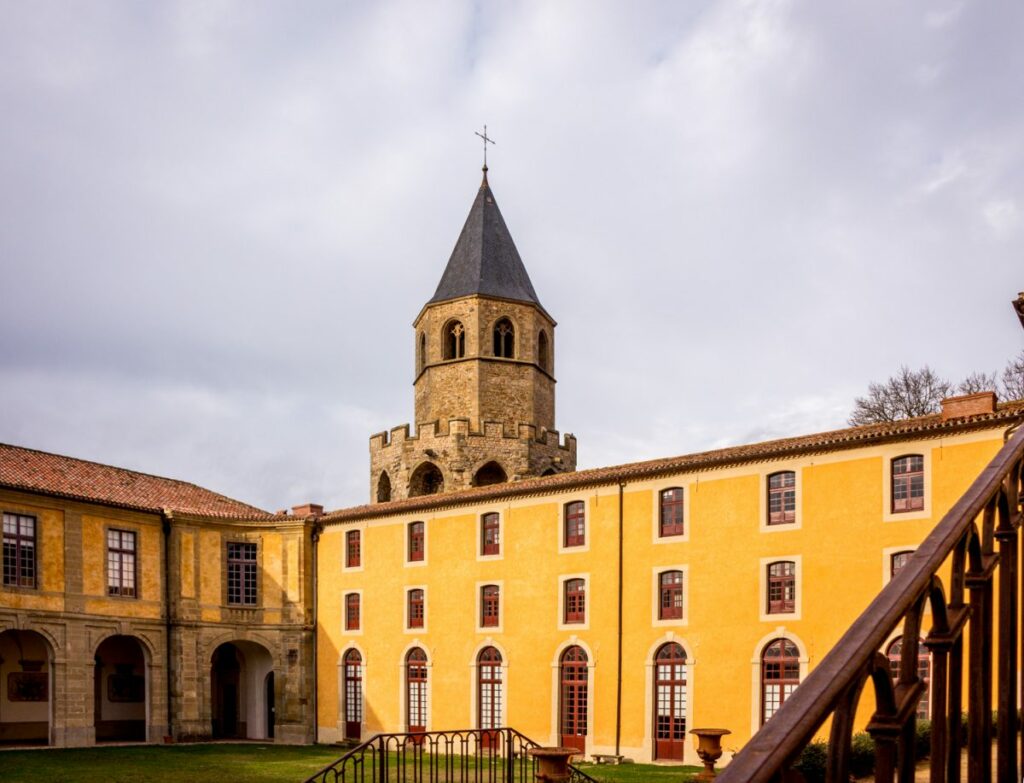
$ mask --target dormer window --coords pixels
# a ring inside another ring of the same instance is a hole
[[[494,356],[502,358],[514,358],[514,328],[511,322],[508,318],[501,318],[495,325],[493,338],[494,346]]]
[[[462,358],[465,356],[465,329],[461,322],[457,321],[451,321],[445,326],[444,333],[444,357],[446,360]]]

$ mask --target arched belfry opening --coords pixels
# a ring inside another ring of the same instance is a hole
[[[546,372],[551,373],[550,362],[550,352],[549,341],[546,331],[540,330],[538,337],[538,365]]]
[[[408,496],[412,497],[437,494],[444,490],[444,478],[439,468],[431,462],[424,462],[411,475]]]
[[[444,358],[447,360],[463,358],[465,355],[465,329],[463,325],[460,321],[454,320],[448,322],[444,329]]]
[[[496,357],[505,358],[514,358],[515,354],[515,332],[514,327],[510,319],[506,318],[502,318],[495,323],[493,334],[493,352]]]
[[[473,486],[485,486],[503,483],[508,481],[507,473],[497,461],[491,461],[482,466],[476,473],[473,480]]]
[[[377,486],[377,502],[389,502],[391,499],[392,490],[390,478],[387,472],[383,471],[379,478]]]

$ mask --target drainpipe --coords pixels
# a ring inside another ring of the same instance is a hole
[[[163,570],[165,626],[166,656],[166,687],[167,719],[166,736],[173,737],[173,705],[172,698],[173,666],[171,632],[172,634],[171,601],[170,574],[170,564],[171,527],[172,511],[165,509],[161,512],[164,537]]]
[[[623,632],[623,568],[624,564],[623,551],[624,526],[623,515],[623,496],[625,484],[620,481],[618,497],[618,566],[617,625],[617,667],[616,702],[615,756],[620,755],[621,722],[622,712],[622,662]]]
[[[315,521],[311,532],[312,558],[312,664],[313,673],[312,706],[312,740],[315,745],[318,740],[318,623],[317,619],[318,605],[318,543],[323,526],[319,521]]]

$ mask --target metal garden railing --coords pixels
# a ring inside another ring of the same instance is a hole
[[[413,733],[379,734],[354,748],[334,762],[307,779],[306,783],[534,783],[537,762],[526,751],[538,744],[514,729],[506,727],[488,730],[475,729]],[[594,779],[570,764],[571,783],[595,783]]]
[[[1022,696],[1018,679],[1021,644],[1021,506],[1024,472],[1024,429],[1018,429],[902,568],[786,702],[719,775],[720,783],[798,779],[791,770],[802,750],[830,718],[826,780],[832,783],[848,783],[855,715],[864,685],[872,683],[876,708],[866,728],[875,741],[875,779],[881,783],[914,781],[916,712],[927,686],[918,678],[918,641],[924,612],[930,607],[932,627],[923,642],[932,659],[930,780],[934,783],[960,783],[962,746],[961,715],[966,705],[968,783],[992,781],[992,707],[996,707],[996,780],[1000,783],[1021,781],[1017,708]],[[888,658],[879,649],[902,622],[902,645],[899,674],[894,685]],[[939,575],[950,569],[948,584]],[[965,703],[964,666],[968,671]]]

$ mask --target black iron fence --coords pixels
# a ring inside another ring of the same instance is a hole
[[[918,642],[924,612],[931,611],[931,628],[922,642],[932,658],[930,780],[934,783],[960,783],[963,746],[960,715],[967,710],[967,778],[970,783],[1016,783],[1021,780],[1017,712],[1021,692],[1018,671],[1021,642],[1021,503],[1024,492],[1024,429],[1016,432],[895,576],[795,692],[720,774],[719,783],[799,779],[790,774],[803,749],[830,718],[826,781],[844,783],[850,779],[851,742],[856,711],[864,687],[871,682],[876,708],[866,728],[875,741],[875,781],[909,783],[915,779],[915,735],[918,705],[928,689],[917,674]],[[889,661],[879,649],[901,623],[903,640],[899,672],[894,684]],[[995,778],[992,767],[993,727],[996,738]]]
[[[415,733],[379,734],[354,748],[334,762],[307,779],[306,783],[534,783],[537,763],[527,751],[540,745],[514,729],[505,727],[491,730],[475,729]],[[595,783],[594,779],[570,764],[571,783]]]

